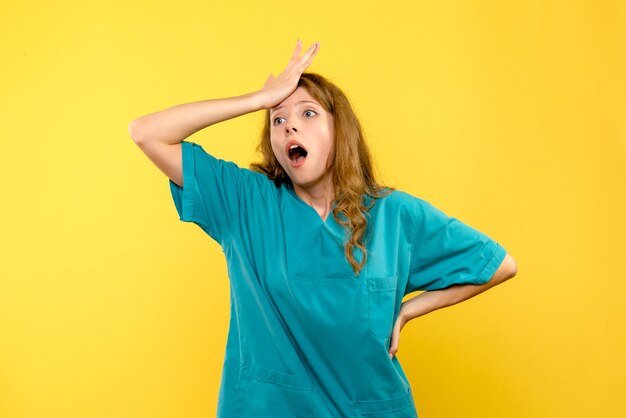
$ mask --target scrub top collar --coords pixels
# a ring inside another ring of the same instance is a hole
[[[336,201],[333,201],[331,205],[331,211],[324,222],[317,211],[311,206],[300,198],[295,191],[292,184],[288,183],[284,183],[280,186],[288,193],[286,193],[296,205],[303,206],[302,212],[306,213],[306,222],[309,223],[309,226],[314,228],[319,227],[322,233],[325,231],[329,233],[339,245],[343,246],[346,237],[344,227],[338,223],[334,218],[332,211],[337,205]]]
[[[327,227],[328,227],[331,220],[334,222],[332,211],[337,205],[335,200],[331,204],[331,211],[324,222],[321,217],[317,211],[311,206],[300,198],[296,193],[294,189],[292,184],[288,183],[283,183],[283,186],[295,200],[306,207],[308,212],[312,214],[317,218],[318,222],[322,224]]]
[[[333,201],[331,205],[331,211],[324,222],[321,217],[314,208],[300,198],[296,193],[291,183],[282,183],[281,187],[291,199],[291,202],[299,206],[305,206],[301,209],[304,214],[305,212],[307,228],[320,228],[321,233],[328,232],[339,246],[343,247],[347,238],[347,232],[345,228],[335,220],[332,211],[337,205],[337,201]],[[363,204],[367,206],[371,203],[371,196],[365,195],[363,199]],[[339,214],[342,219],[345,219],[345,215]]]

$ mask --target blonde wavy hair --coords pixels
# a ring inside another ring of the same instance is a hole
[[[297,87],[303,87],[328,112],[333,115],[335,137],[327,169],[333,169],[334,200],[337,206],[332,211],[334,219],[349,232],[349,237],[345,243],[344,255],[358,277],[367,260],[367,252],[364,244],[369,238],[367,226],[370,210],[377,199],[385,196],[396,189],[378,184],[375,179],[371,157],[360,123],[348,99],[341,89],[320,74],[310,72],[301,74]],[[266,109],[264,124],[256,151],[262,155],[262,162],[250,164],[251,170],[265,174],[278,188],[283,183],[292,184],[291,180],[281,166],[273,153],[270,137],[271,124],[270,117],[270,109]],[[357,262],[352,253],[356,246],[364,253],[361,263]],[[369,204],[365,204],[365,195],[372,197]],[[341,213],[346,220],[339,218]]]

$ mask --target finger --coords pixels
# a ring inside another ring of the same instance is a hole
[[[264,87],[266,87],[271,80],[273,79],[273,76],[274,75],[270,74],[264,83]]]
[[[306,54],[302,56],[302,58],[300,61],[300,65],[297,66],[298,71],[303,72],[307,67],[313,63],[313,56],[317,53],[316,49],[306,60],[304,59],[308,56]]]
[[[395,335],[392,334],[392,338],[391,339],[389,348],[388,353],[389,356],[392,357],[395,351],[396,342],[396,338]]]
[[[295,48],[293,53],[288,62],[285,68],[285,72],[293,68],[299,60],[300,55],[301,51],[301,42],[299,39],[298,41]]]
[[[397,346],[393,345],[395,346],[390,347],[390,349],[388,353],[389,357],[391,358],[396,354],[397,350]]]
[[[319,49],[319,43],[314,43],[307,51],[303,56],[301,59],[300,68],[303,70],[310,65],[311,65],[313,57],[314,57]]]
[[[391,345],[388,353],[391,359],[395,354],[396,354],[398,350],[398,346],[397,341]]]
[[[389,350],[388,354],[391,359],[397,353],[399,344],[400,336],[399,322],[397,322],[392,332]]]
[[[300,40],[298,40],[295,47],[294,52],[292,56],[292,59],[296,59],[299,58],[301,50],[302,45]]]
[[[303,61],[309,61],[317,52],[319,48],[319,42],[315,42],[314,44],[310,46],[308,50],[305,53],[302,58]]]
[[[312,60],[309,60],[304,63],[301,64],[298,68],[300,72],[304,72],[312,63]]]

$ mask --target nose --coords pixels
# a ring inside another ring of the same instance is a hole
[[[290,117],[288,122],[285,122],[285,133],[290,135],[291,131],[296,132],[298,132],[298,128],[297,130],[294,122]]]

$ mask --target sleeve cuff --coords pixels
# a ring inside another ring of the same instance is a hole
[[[495,273],[503,261],[507,253],[504,247],[502,247],[497,241],[495,251],[492,257],[488,263],[479,274],[478,277],[482,284],[488,282]]]
[[[183,188],[179,186],[170,179],[169,180],[170,189],[179,217],[180,221],[202,223],[195,217],[194,210],[194,205],[195,191],[197,187],[195,176],[195,162],[191,142],[181,141],[182,153]]]

